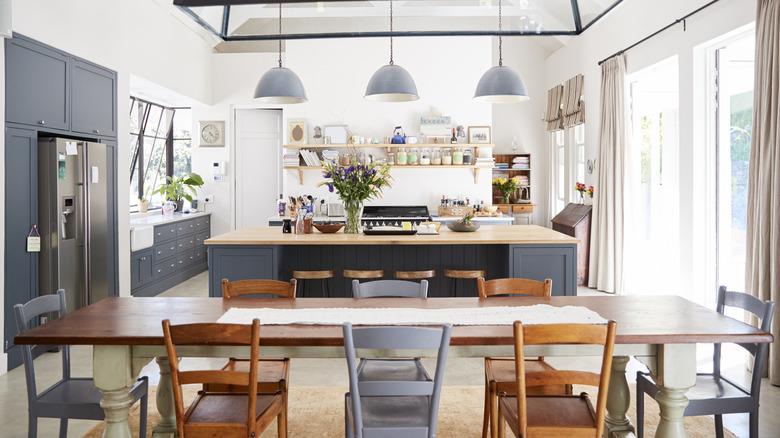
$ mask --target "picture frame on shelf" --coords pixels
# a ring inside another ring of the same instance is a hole
[[[225,121],[199,121],[199,129],[198,133],[199,141],[199,147],[225,147]]]
[[[299,119],[288,119],[288,144],[297,145],[302,145],[307,143],[308,133],[308,124],[307,119],[297,118]]]
[[[326,125],[323,129],[323,136],[330,139],[330,144],[338,145],[339,144],[347,144],[347,125]],[[328,144],[327,140],[324,144]]]
[[[491,143],[491,126],[468,126],[468,136],[469,144],[487,144]]]

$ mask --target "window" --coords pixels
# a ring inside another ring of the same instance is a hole
[[[579,195],[575,189],[575,182],[585,182],[585,124],[580,124],[560,131],[550,132],[550,138],[552,145],[553,156],[551,160],[554,164],[551,183],[553,188],[551,192],[551,218],[559,212],[570,202],[579,202]]]
[[[187,108],[169,108],[133,97],[130,97],[130,175],[130,208],[137,207],[137,200],[144,198],[150,200],[150,205],[159,206],[164,200],[161,195],[151,193],[160,185],[166,182],[166,177],[176,177],[191,172],[191,110]]]

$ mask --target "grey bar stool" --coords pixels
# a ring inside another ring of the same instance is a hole
[[[385,270],[365,270],[347,269],[343,269],[343,277],[347,278],[356,279],[379,279],[383,278],[385,274]]]
[[[466,280],[469,279],[474,279],[483,278],[487,275],[485,270],[466,270],[444,269],[444,276],[447,277],[452,278],[453,286],[453,297],[462,296],[478,296],[477,289],[475,286],[474,290],[475,294],[469,294],[465,293],[465,286],[459,296],[458,294],[458,279]]]
[[[300,297],[304,297],[305,283],[303,280],[321,280],[322,290],[323,297],[330,297],[330,293],[329,289],[328,280],[334,277],[334,270],[292,270],[292,279],[301,280]]]

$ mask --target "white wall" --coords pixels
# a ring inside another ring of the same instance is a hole
[[[119,268],[120,296],[130,295],[129,231],[129,207],[126,201],[129,197],[129,186],[121,181],[129,181],[129,122],[127,115],[130,75],[134,75],[162,85],[181,94],[203,102],[211,101],[211,47],[178,20],[163,10],[153,0],[127,1],[75,0],[47,0],[25,1],[15,0],[13,4],[13,30],[46,44],[114,70],[118,72],[118,124]],[[0,66],[0,128],[4,126],[4,60]],[[0,372],[6,364],[5,355],[0,355]],[[0,140],[0,153],[4,153],[4,135]],[[4,190],[0,190],[0,202],[4,204]],[[4,246],[4,235],[0,240],[0,246]],[[0,281],[5,275],[0,273]]]
[[[713,208],[705,204],[703,194],[706,181],[705,154],[706,127],[704,122],[705,104],[704,88],[706,81],[704,59],[699,46],[755,20],[756,0],[723,0],[688,19],[686,23],[687,30],[683,32],[683,25],[679,24],[626,52],[627,72],[631,74],[677,54],[679,62],[680,112],[680,137],[679,176],[681,196],[678,213],[680,218],[681,254],[681,272],[688,273],[679,290],[693,299],[707,295],[704,258],[700,250],[706,243],[705,216]],[[663,0],[648,2],[634,0],[624,2],[598,23],[551,55],[545,63],[546,90],[579,73],[585,75],[586,129],[586,159],[598,158],[599,99],[601,71],[598,62],[636,42],[709,2],[705,0]],[[601,163],[597,162],[594,173],[586,176],[586,185],[597,185]]]

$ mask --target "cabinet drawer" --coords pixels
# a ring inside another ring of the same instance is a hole
[[[187,251],[195,247],[195,235],[191,235],[183,238],[177,239],[176,243],[177,253],[180,253],[184,251]]]
[[[209,216],[204,216],[206,217],[201,217],[194,219],[194,228],[196,232],[198,232],[209,229],[210,221]]]
[[[195,236],[195,246],[196,248],[204,244],[204,241],[210,237],[210,233],[209,231],[206,231],[198,233]]]
[[[155,234],[154,238],[155,244],[169,240],[176,237],[176,232],[177,230],[176,223],[168,224],[155,227]]]
[[[178,268],[179,264],[176,258],[172,258],[165,261],[159,262],[155,264],[154,270],[153,274],[154,278],[160,278],[171,274],[175,272]]]
[[[156,261],[162,260],[167,258],[175,256],[177,247],[176,242],[172,241],[156,245],[154,248],[154,255]]]
[[[179,237],[193,233],[195,230],[195,220],[187,220],[185,221],[181,221],[176,223],[176,232],[178,237]]]
[[[179,256],[177,261],[179,269],[190,266],[205,260],[206,251],[205,248],[200,248],[183,254]]]
[[[512,206],[513,210],[513,212],[518,213],[532,213],[533,211],[533,205],[529,204],[525,205],[519,204],[518,205],[514,205]]]
[[[511,213],[512,206],[509,204],[497,204],[499,205],[493,204],[497,206],[497,211],[504,213]]]

